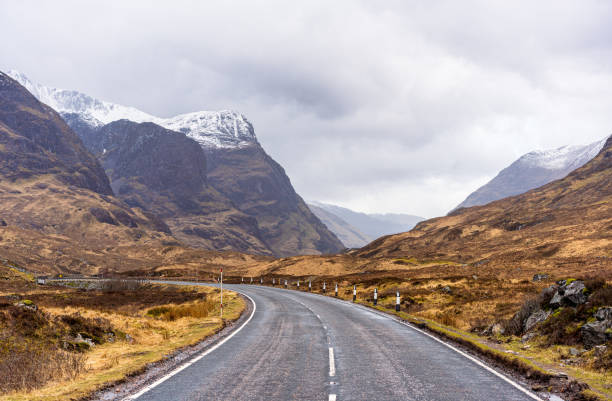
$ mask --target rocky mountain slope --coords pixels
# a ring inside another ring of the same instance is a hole
[[[572,171],[588,162],[600,151],[606,139],[582,146],[566,146],[555,149],[543,151],[536,151],[525,154],[503,170],[489,182],[472,193],[454,209],[486,204],[492,201],[520,194],[541,186],[553,181],[564,177]]]
[[[344,248],[341,242],[318,219],[294,190],[282,167],[269,157],[257,141],[252,124],[241,114],[230,111],[190,113],[167,119],[155,117],[136,109],[98,100],[78,92],[45,87],[31,82],[28,78],[16,71],[10,71],[12,75],[42,101],[59,111],[76,132],[84,138],[88,138],[106,124],[121,119],[137,122],[151,122],[183,134],[199,143],[207,160],[207,177],[209,185],[230,201],[242,214],[255,220],[263,242],[277,256],[305,254],[335,253]],[[194,222],[185,222],[187,226],[177,223],[178,232],[195,231]],[[207,229],[200,229],[201,238],[211,235]],[[239,214],[224,217],[225,221],[235,220]],[[237,246],[231,249],[246,250]]]
[[[564,178],[517,196],[509,197],[481,206],[458,210],[450,215],[421,222],[410,232],[384,237],[361,249],[358,255],[372,257],[395,257],[446,258],[460,262],[493,263],[518,267],[522,265],[575,265],[583,270],[589,266],[596,268],[605,259],[609,265],[612,252],[612,137],[609,137],[596,157]]]
[[[272,251],[263,240],[256,219],[238,210],[230,201],[207,183],[206,158],[200,145],[183,134],[168,130],[153,123],[136,123],[126,120],[120,120],[82,134],[86,145],[100,160],[111,181],[111,185],[118,197],[131,206],[146,210],[160,217],[172,230],[174,236],[186,245],[217,250],[235,250],[272,256]]]
[[[112,189],[103,169],[93,155],[89,153],[79,138],[53,109],[41,103],[18,83],[0,72],[0,229],[0,247],[19,248],[31,233],[55,236],[57,241],[76,241],[83,247],[91,247],[98,249],[126,244],[161,242],[169,238],[169,228],[157,218],[140,210],[134,210],[112,196]],[[42,246],[37,252],[47,252]]]
[[[310,209],[340,238],[345,237],[352,245],[344,244],[352,248],[363,246],[381,236],[403,232],[410,230],[420,221],[425,219],[421,217],[405,214],[369,214],[357,212],[350,209],[314,201],[309,204]],[[345,223],[340,224],[339,220]]]

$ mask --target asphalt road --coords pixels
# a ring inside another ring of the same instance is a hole
[[[257,304],[252,319],[230,339],[202,358],[139,396],[138,401],[199,400],[464,400],[533,400],[534,398],[478,364],[425,334],[365,308],[331,298],[303,292],[248,285],[228,285],[223,288],[236,290],[250,297]]]

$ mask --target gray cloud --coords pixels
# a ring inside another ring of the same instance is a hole
[[[521,154],[535,149],[593,142],[611,131],[612,79],[612,5],[606,1],[491,2],[487,1],[386,2],[346,1],[322,2],[243,1],[217,2],[177,1],[158,4],[143,1],[119,2],[13,2],[0,0],[1,69],[17,68],[46,85],[79,90],[103,99],[134,106],[162,117],[202,109],[236,109],[249,116],[265,149],[284,166],[299,193],[306,198],[336,203],[364,211],[413,213],[429,217],[443,214]]]

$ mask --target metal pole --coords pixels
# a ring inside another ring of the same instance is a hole
[[[220,272],[220,298],[221,302],[219,303],[221,304],[220,311],[220,315],[222,319],[223,313],[223,270],[221,267]]]

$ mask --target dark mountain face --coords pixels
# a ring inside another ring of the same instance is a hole
[[[145,208],[152,208],[152,199],[147,202],[139,200],[138,187],[145,187],[159,195],[173,199],[183,213],[198,212],[199,208],[197,202],[190,201],[206,189],[206,159],[199,145],[194,141],[179,133],[170,131],[152,123],[137,124],[126,120],[121,120],[104,126],[94,135],[84,140],[89,149],[100,159],[111,180],[114,191],[129,204]]]
[[[146,210],[164,219],[176,237],[188,245],[218,250],[236,250],[271,255],[271,251],[263,240],[255,219],[237,210],[231,202],[208,184],[206,177],[206,158],[200,145],[184,135],[164,128],[152,123],[136,123],[126,120],[113,122],[97,129],[80,123],[78,118],[68,118],[70,122],[80,134],[88,148],[98,157],[111,180],[111,184],[118,197],[131,206]]]
[[[109,181],[97,160],[86,150],[78,136],[69,128],[61,117],[52,109],[41,103],[17,82],[3,73],[0,73],[0,174],[8,180],[16,180],[43,175],[52,175],[66,184],[91,190],[101,194],[112,194]]]
[[[311,211],[293,188],[283,168],[277,163],[257,144],[238,148],[220,148],[207,150],[209,165],[208,177],[209,183],[230,199],[240,210],[256,219],[264,238],[276,255],[285,256],[304,254],[336,253],[344,249],[343,245]]]

